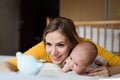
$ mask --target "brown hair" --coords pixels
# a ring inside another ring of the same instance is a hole
[[[54,19],[47,25],[47,26],[44,31],[43,37],[44,43],[45,41],[45,37],[48,33],[58,30],[62,33],[60,34],[62,34],[66,37],[67,37],[69,41],[70,41],[73,46],[76,46],[79,42],[80,41],[79,38],[78,34],[77,34],[75,26],[72,20],[64,17],[59,17]]]

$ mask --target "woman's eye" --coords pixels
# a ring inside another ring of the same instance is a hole
[[[51,44],[50,43],[46,43],[46,46],[51,46]]]
[[[64,44],[58,44],[59,47],[64,47]]]

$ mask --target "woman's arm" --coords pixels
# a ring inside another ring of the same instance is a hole
[[[105,66],[101,66],[96,68],[87,74],[90,76],[102,76],[106,77],[107,76],[111,76],[116,74],[120,74],[120,65],[116,65],[118,66],[109,67]]]
[[[98,49],[98,55],[105,59],[107,62],[109,66],[103,65],[96,68],[90,72],[89,71],[88,75],[93,76],[111,76],[115,74],[120,74],[120,56],[116,55],[117,54],[112,53],[104,48],[100,47],[102,46],[97,45]]]
[[[16,72],[16,68],[10,63],[8,62],[2,62],[0,65],[0,71],[4,71],[11,72]]]
[[[65,64],[62,69],[62,72],[66,72],[65,73],[71,70],[70,69],[70,68],[68,64]]]
[[[110,76],[116,74],[120,74],[120,65],[115,66],[111,67],[108,68],[109,74]]]
[[[46,52],[46,50],[45,50],[43,41],[39,43],[31,48],[25,52],[23,53],[26,55],[30,55],[34,57],[38,60],[40,59],[44,59],[45,61],[52,62],[49,56]],[[6,61],[7,62],[3,62],[1,65],[0,63],[0,71],[17,71],[17,61],[16,57],[15,57],[11,59]]]

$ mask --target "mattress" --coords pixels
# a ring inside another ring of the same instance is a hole
[[[5,80],[98,80],[107,79],[105,80],[109,79],[113,79],[112,80],[116,79],[120,79],[120,74],[114,75],[110,77],[103,77],[93,76],[95,77],[89,76],[79,75],[72,71],[67,73],[60,72],[58,69],[59,69],[58,66],[54,65],[56,64],[51,63],[47,64],[46,62],[43,67],[37,75],[28,75],[17,72],[0,72],[0,79]],[[4,55],[0,56],[0,62],[2,62],[15,56],[2,56]]]

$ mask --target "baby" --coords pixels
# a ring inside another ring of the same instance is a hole
[[[102,58],[97,56],[98,52],[97,48],[93,43],[89,42],[85,41],[87,42],[82,42],[77,45],[72,51],[70,55],[66,60],[65,64],[62,69],[63,72],[67,72],[71,70],[74,71],[79,74],[85,74],[92,70],[93,69],[98,66],[99,65],[97,65],[94,63],[97,58],[100,58],[98,59],[102,61],[100,62],[105,62],[104,64],[106,64],[106,62],[102,59]]]

